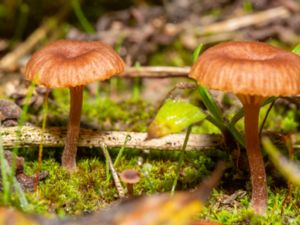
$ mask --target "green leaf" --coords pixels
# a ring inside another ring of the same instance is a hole
[[[204,46],[204,44],[202,43],[200,44],[199,44],[197,48],[194,50],[192,60],[193,58],[193,62],[196,62],[197,59],[202,51],[202,50]]]
[[[150,125],[148,129],[148,138],[158,138],[170,134],[179,132],[191,125],[191,124],[199,122],[205,118],[206,116],[199,108],[190,103],[186,101],[180,100],[170,100],[169,98],[159,110],[156,116]]]
[[[273,144],[270,140],[269,138],[263,138],[262,143],[264,147],[264,148],[269,155],[272,162],[275,166],[287,180],[296,185],[300,185],[300,165],[295,162],[291,160],[289,160],[279,152],[279,151]]]
[[[295,46],[293,50],[292,51],[292,52],[298,55],[300,55],[300,43],[296,45],[296,48]]]

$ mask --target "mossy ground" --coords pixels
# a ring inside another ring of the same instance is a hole
[[[299,188],[294,188],[290,199],[283,207],[283,202],[287,192],[287,186],[285,181],[267,160],[266,165],[268,173],[269,191],[268,214],[264,217],[257,217],[248,209],[251,190],[249,176],[245,168],[236,169],[230,155],[221,149],[214,149],[208,152],[200,152],[192,151],[185,154],[183,166],[180,172],[179,180],[176,190],[189,190],[197,187],[205,176],[209,175],[218,160],[227,161],[228,167],[219,185],[213,192],[206,205],[207,207],[198,216],[202,218],[209,218],[225,224],[300,224],[300,217]],[[119,198],[112,180],[107,181],[107,176],[105,168],[105,160],[101,149],[87,149],[79,149],[78,156],[78,170],[71,175],[60,167],[60,157],[63,149],[44,149],[42,169],[49,172],[49,177],[44,181],[40,182],[38,192],[25,194],[30,204],[30,211],[39,214],[55,214],[60,216],[73,215],[82,215],[105,207]],[[112,100],[107,96],[92,97],[89,93],[85,91],[82,126],[95,126],[108,130],[123,130],[146,131],[148,125],[155,114],[155,107],[141,100],[124,100],[120,103]],[[116,170],[120,172],[127,168],[134,168],[142,174],[142,180],[133,188],[136,195],[152,194],[159,192],[170,192],[176,173],[180,152],[144,151],[132,149],[126,149]],[[295,130],[298,125],[297,119],[298,113],[296,109],[277,106],[272,109],[265,127],[270,130],[287,132]],[[52,92],[49,108],[49,115],[48,124],[66,126],[69,102],[68,91],[59,89]],[[37,149],[19,149],[19,155],[25,157],[25,170],[27,174],[34,174],[37,166]],[[206,122],[199,126],[195,127],[193,131],[199,133],[216,133],[220,132],[211,124]],[[116,157],[119,149],[109,149],[113,161]],[[18,199],[13,194],[12,205],[19,207]],[[261,117],[265,114],[267,107],[263,107],[261,113]],[[244,126],[241,121],[237,124],[240,129]],[[229,117],[234,114],[234,110],[227,113]]]
[[[42,167],[42,170],[50,171],[49,177],[39,185],[39,191],[36,193],[27,193],[27,197],[32,204],[35,212],[44,213],[52,212],[61,215],[81,215],[86,212],[90,212],[106,206],[113,201],[118,200],[118,195],[112,179],[107,182],[104,157],[100,149],[95,149],[91,154],[90,149],[81,149],[79,153],[78,170],[71,175],[60,167],[60,163],[56,160],[56,156],[51,154],[45,154]],[[142,176],[141,180],[134,188],[135,195],[150,194],[157,192],[167,192],[171,190],[172,185],[175,175],[179,153],[163,153],[159,151],[148,153],[130,149],[126,151],[116,169],[119,173],[127,168],[133,168],[140,172]],[[200,182],[203,177],[208,175],[214,164],[211,158],[203,154],[194,152],[191,152],[186,154],[185,165],[182,169],[178,185],[178,189],[183,190],[187,190],[196,186]],[[29,160],[38,153],[35,151],[30,154],[26,153],[26,174],[33,174],[36,170],[36,162]],[[109,151],[113,159],[117,154],[117,149],[113,149]]]

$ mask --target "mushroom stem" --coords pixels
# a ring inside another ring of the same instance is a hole
[[[66,168],[67,170],[72,171],[76,169],[76,164],[77,144],[79,135],[80,127],[80,119],[82,107],[83,91],[83,86],[79,86],[75,87],[71,87],[70,90],[70,106],[69,119],[67,135],[65,143],[65,145],[62,157],[62,166]]]
[[[246,98],[240,97],[244,107],[245,137],[246,135],[246,146],[251,178],[252,188],[252,194],[251,203],[252,207],[256,213],[262,215],[265,213],[267,206],[267,183],[265,170],[264,163],[262,155],[260,148],[260,144],[258,128],[259,116],[260,105],[262,101],[261,97],[251,96]]]
[[[128,197],[133,197],[134,193],[133,189],[133,185],[134,184],[130,183],[125,184],[127,185],[127,191]]]

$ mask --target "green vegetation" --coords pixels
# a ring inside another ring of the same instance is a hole
[[[106,182],[105,163],[104,156],[100,150],[83,149],[79,151],[80,159],[78,163],[78,171],[71,175],[60,167],[60,162],[55,160],[55,156],[59,156],[59,152],[53,152],[44,150],[44,158],[42,166],[42,171],[49,171],[49,178],[39,184],[38,192],[33,193],[25,193],[33,212],[42,214],[55,213],[62,216],[67,215],[80,215],[85,212],[94,211],[104,207],[113,201],[119,199],[112,180],[108,183]],[[142,179],[134,188],[136,195],[147,194],[152,194],[156,192],[167,192],[171,190],[173,180],[175,175],[179,152],[174,153],[155,151],[150,154],[144,153],[140,151],[131,149],[125,151],[116,169],[119,173],[128,168],[134,168],[142,174]],[[192,152],[188,152],[185,158],[185,166],[181,172],[178,183],[178,188],[182,190],[187,190],[198,184],[204,176],[208,175],[214,164],[211,158],[202,153]],[[37,162],[32,160],[37,154],[37,150],[30,152],[19,151],[24,154],[26,160],[25,173],[30,175],[35,173],[37,166]],[[114,149],[109,151],[114,160],[117,155],[118,150]],[[142,158],[144,162],[141,167],[138,163]],[[14,199],[14,206],[18,207],[18,202]]]
[[[223,177],[220,187],[214,190],[213,194],[207,203],[207,207],[198,217],[203,218],[209,218],[227,224],[237,223],[242,224],[249,222],[253,224],[268,224],[271,220],[273,224],[296,224],[300,219],[298,213],[300,192],[298,187],[294,189],[290,200],[286,205],[281,215],[282,203],[286,195],[286,187],[282,178],[278,178],[277,170],[272,169],[272,173],[277,175],[268,177],[270,184],[281,183],[281,185],[270,185],[269,211],[266,217],[256,217],[248,208],[250,195],[249,188],[250,183],[241,167],[237,172],[230,158],[223,150],[216,149],[208,153],[188,152],[184,155],[184,161],[176,188],[178,190],[188,190],[197,186],[203,177],[209,174],[218,160],[226,158],[229,166]],[[60,167],[60,159],[61,149],[44,149],[44,156],[41,170],[50,172],[49,177],[44,181],[40,182],[38,192],[25,194],[29,204],[28,211],[43,214],[54,213],[61,216],[70,215],[79,215],[105,207],[113,201],[118,199],[117,193],[112,180],[108,183],[106,182],[105,165],[104,157],[100,149],[79,149],[78,171],[72,177]],[[133,188],[137,195],[171,191],[181,153],[177,152],[163,152],[159,151],[143,152],[138,150],[130,149],[123,152],[116,169],[118,173],[127,168],[136,168],[142,175],[142,180]],[[117,129],[113,123],[121,121],[128,130],[145,131],[149,123],[154,116],[154,107],[145,102],[128,100],[125,104],[117,104],[105,96],[92,97],[85,91],[84,117],[88,124],[95,123],[104,128],[108,120],[111,124],[106,129]],[[266,122],[265,129],[279,131],[292,131],[299,125],[296,119],[299,115],[296,109],[287,109],[278,105],[272,109]],[[66,116],[63,112],[67,112],[68,104],[68,95],[61,89],[53,91],[49,106],[49,124],[62,125],[66,124]],[[18,154],[25,157],[25,173],[30,175],[36,173],[38,149],[20,149]],[[210,122],[206,121],[199,126],[194,126],[193,131],[207,133],[219,131]],[[225,203],[228,196],[239,192],[240,189],[244,190],[244,194],[239,196],[230,203]],[[17,195],[12,195],[11,204],[20,209]],[[110,154],[114,161],[117,157],[119,149],[111,149]],[[262,107],[261,119],[263,118],[268,106]],[[237,123],[238,130],[243,129],[241,121]],[[2,195],[0,195],[1,204],[5,203]],[[102,113],[98,115],[98,107]],[[144,111],[140,111],[140,107],[144,107]],[[246,186],[241,184],[247,182]],[[126,122],[131,119],[130,123]]]
[[[118,173],[128,168],[135,169],[141,173],[141,181],[133,187],[137,196],[172,191],[175,182],[177,191],[196,189],[201,180],[211,172],[218,160],[226,160],[227,169],[219,185],[214,190],[199,218],[210,219],[225,224],[250,225],[287,224],[300,224],[300,187],[294,187],[289,195],[286,180],[274,166],[268,155],[263,152],[268,178],[268,212],[265,217],[255,216],[249,208],[251,191],[247,165],[244,150],[240,148],[233,153],[222,148],[204,152],[169,152],[126,149],[126,144],[120,155],[120,149],[108,149]],[[13,206],[23,211],[45,215],[57,215],[61,217],[72,215],[83,215],[103,208],[119,199],[113,179],[107,179],[106,162],[101,149],[78,149],[78,169],[72,176],[60,166],[62,149],[43,149],[43,158],[40,171],[49,171],[49,177],[39,183],[37,192],[23,192],[3,162],[3,150],[0,136],[0,153],[2,184],[2,192],[0,192],[0,205]],[[104,130],[147,132],[149,125],[156,115],[158,103],[154,104],[144,101],[141,96],[143,89],[143,79],[137,78],[131,81],[114,78],[110,81],[85,88],[81,121],[82,127]],[[44,4],[35,4],[29,8],[29,3],[20,0],[0,2],[0,34],[9,41],[6,51],[22,41],[43,22],[48,14],[41,15],[45,12],[54,12],[56,7],[72,11],[66,22],[61,24],[63,28],[56,31],[43,41],[55,39],[62,36],[72,25],[77,24],[80,29],[88,33],[95,33],[95,24],[98,18],[111,9],[124,9],[133,2],[123,1],[117,4],[104,0],[90,5],[78,0],[66,1],[59,1],[56,6]],[[180,101],[176,117],[167,121],[168,133],[183,131],[193,123],[202,121],[192,126],[192,133],[220,134],[225,131],[230,131],[233,136],[233,140],[243,146],[243,113],[237,100],[229,95],[218,95],[218,99],[213,99],[205,88],[199,87],[196,91],[189,93],[188,101]],[[287,98],[278,98],[269,113],[264,126],[264,131],[271,133],[292,134],[298,131],[300,114],[298,102]],[[191,50],[185,47],[180,38],[174,39],[171,44],[154,46],[155,52],[144,54],[148,65],[186,66],[191,64],[201,52],[203,45],[198,46],[193,59]],[[50,91],[47,126],[57,126],[66,127],[68,118],[69,102],[69,91],[61,88]],[[29,103],[35,87],[29,84],[28,95],[24,97],[23,112],[19,122],[19,127],[27,122],[42,127],[43,105],[32,107]],[[34,175],[38,167],[38,148],[19,148],[15,147],[15,152],[25,158],[25,174]],[[286,143],[278,137],[276,146],[282,154],[275,156],[275,161],[288,154]],[[123,46],[128,45],[128,37],[123,34],[116,40],[115,47],[121,55]],[[208,9],[212,21],[219,21],[223,11],[222,7]],[[242,10],[248,14],[256,10],[252,2],[248,0],[242,3]],[[267,114],[272,98],[260,109],[260,125]],[[284,43],[272,38],[267,41],[277,46],[291,47],[291,43]],[[173,127],[172,123],[187,109],[187,120],[182,120]],[[172,107],[157,115],[157,117],[165,117]],[[6,98],[4,89],[0,86],[0,98]],[[299,151],[295,151],[295,161],[299,161],[300,157]],[[130,18],[128,23],[131,25],[138,22]],[[299,55],[300,44],[293,51]],[[162,107],[170,107],[171,99]],[[294,164],[288,164],[285,160],[283,165],[287,165],[293,168]],[[276,147],[267,143],[271,151]],[[153,37],[149,37],[145,42],[152,41]],[[52,17],[48,20],[56,24]],[[111,23],[116,27],[120,24]],[[11,27],[17,27],[14,31]],[[186,95],[182,90],[182,95]]]

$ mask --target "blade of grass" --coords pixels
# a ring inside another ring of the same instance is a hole
[[[300,43],[298,44],[293,48],[292,52],[298,55],[300,55]]]
[[[212,115],[218,124],[219,124],[218,127],[222,125],[220,124],[223,124],[223,118],[221,112],[219,108],[215,102],[206,88],[200,85],[198,87],[198,91],[200,95],[201,99],[206,107]],[[201,43],[195,50],[193,53],[193,62],[195,62],[199,56],[203,49],[204,45]]]
[[[119,151],[117,156],[115,160],[113,166],[114,164],[114,167],[118,166],[120,160],[122,156],[128,141],[132,138],[130,137],[132,136],[128,135],[125,137],[125,140],[120,150]]]
[[[242,107],[233,117],[230,122],[230,125],[235,125],[244,115],[244,111]],[[279,97],[270,97],[266,99],[262,105],[263,106],[264,106],[271,103],[277,99]]]
[[[224,124],[224,122],[221,111],[220,110],[216,103],[210,94],[207,89],[200,85],[198,87],[198,91],[201,97],[201,99],[203,102],[203,103],[215,119],[216,120],[221,124]]]
[[[34,186],[34,190],[37,191],[38,187],[40,173],[42,161],[43,151],[43,144],[40,144],[39,146],[38,159],[38,163],[36,175],[36,178]],[[42,116],[43,116],[42,123],[42,134],[44,133],[46,126],[47,117],[48,111],[48,98],[49,92],[48,88],[45,94],[44,99],[44,100]],[[43,143],[43,139],[42,137],[42,142],[40,143]],[[44,137],[44,135],[41,136]]]
[[[21,186],[14,175],[10,165],[9,165],[7,161],[4,157],[4,151],[3,149],[1,137],[0,138],[0,154],[1,172],[2,178],[3,196],[3,200],[4,204],[8,205],[10,200],[11,200],[11,196],[12,192],[9,190],[12,190],[11,186],[13,186],[14,192],[15,190],[16,195],[19,200],[20,204],[19,206],[24,210],[28,210],[29,208],[28,207],[29,205],[24,192],[21,187]],[[7,178],[11,178],[11,183],[10,180],[10,179]]]
[[[300,186],[300,165],[291,160],[289,160],[280,153],[279,151],[271,141],[270,139],[266,137],[262,139],[262,143],[266,152],[268,153],[272,162],[285,178],[292,183],[296,185]]]
[[[225,125],[227,126],[230,132],[233,136],[239,143],[243,147],[245,148],[246,147],[244,138],[240,132],[236,129],[236,127],[230,124]]]
[[[178,164],[176,171],[176,175],[174,180],[173,183],[171,190],[171,195],[174,195],[176,188],[179,177],[180,171],[183,165],[184,161],[184,157],[186,148],[191,131],[192,127],[192,125],[190,125],[187,129],[187,130],[184,141],[181,152],[180,151],[180,156]]]
[[[259,136],[261,137],[263,128],[264,128],[265,123],[268,117],[270,112],[273,107],[276,100],[276,97],[271,103],[268,108],[263,120],[261,124],[259,132]]]
[[[107,148],[106,150],[106,146],[102,148],[103,150],[103,151],[105,158],[105,166],[106,178],[106,182],[107,184],[110,180],[110,171],[108,157],[107,152],[108,154]]]
[[[147,183],[150,188],[151,192],[152,193],[156,193],[156,191],[154,187],[153,182],[151,180],[151,176],[150,178],[149,173],[151,169],[151,164],[146,163],[142,166],[141,171],[141,172]]]
[[[0,155],[1,173],[2,184],[3,194],[3,201],[4,205],[8,205],[10,198],[10,191],[9,193],[10,187],[10,183],[8,177],[7,171],[8,167],[5,166],[6,159],[5,159],[4,155],[4,151],[2,143],[2,139],[0,136]]]
[[[71,0],[71,4],[76,16],[83,28],[87,33],[95,33],[95,31],[94,27],[93,27],[85,16],[81,8],[79,0]]]
[[[192,57],[193,62],[196,62],[197,59],[201,53],[203,49],[204,45],[203,43],[200,43],[194,51]]]
[[[130,134],[129,136],[128,134],[125,138],[124,142],[118,153],[118,154],[113,164],[114,167],[118,166],[119,163],[125,149],[127,143],[131,138]],[[106,181],[107,179],[107,182],[109,182],[111,178],[111,173],[108,173],[107,177]]]
[[[35,88],[35,82],[32,82],[28,89],[27,94],[25,97],[24,105],[22,109],[20,117],[18,121],[18,128],[16,131],[16,135],[18,139],[20,139],[21,133],[21,129],[23,125],[27,118],[27,114],[29,107],[30,100],[33,94],[33,92]],[[7,174],[9,181],[10,182],[8,183],[13,184],[15,179],[16,163],[16,158],[18,154],[19,145],[17,144],[15,144],[12,151],[13,153],[12,161],[11,163],[10,170],[11,172]],[[19,142],[20,141],[16,142],[19,143]]]
[[[113,177],[114,182],[117,190],[118,192],[119,197],[122,198],[125,196],[125,192],[123,187],[118,176],[117,172],[115,170],[110,156],[106,145],[104,144],[103,143],[102,148],[103,152],[105,156],[106,160],[108,163],[109,168]],[[108,178],[106,181],[107,182],[109,182]]]
[[[8,204],[11,198],[10,196],[11,194],[9,190],[10,190],[11,185],[14,186],[15,190],[18,194],[21,205],[21,207],[29,205],[28,204],[25,195],[15,177],[16,165],[16,158],[18,153],[18,149],[19,147],[17,143],[13,148],[13,156],[11,164],[11,166],[10,167],[4,157],[4,152],[2,144],[2,143],[1,139],[0,148],[0,157],[1,169],[3,190],[4,200],[3,198],[4,203]],[[20,138],[21,132],[21,128],[27,118],[27,114],[29,107],[29,103],[36,85],[32,82],[28,89],[27,95],[25,97],[25,102],[23,107],[21,113],[20,117],[18,121],[18,128],[16,131],[16,135],[19,139]]]
[[[9,175],[13,176],[13,181],[13,185],[18,197],[20,203],[20,207],[25,211],[29,211],[30,207],[29,209],[29,204],[27,200],[24,192],[21,187],[20,183],[17,181],[16,177],[11,174]],[[9,165],[7,164],[6,164],[7,166]]]

